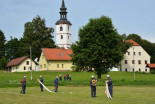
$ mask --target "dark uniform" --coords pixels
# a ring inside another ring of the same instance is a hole
[[[112,80],[113,79],[109,78],[107,84],[108,84],[109,92],[112,98],[113,94],[113,89]]]
[[[93,78],[90,80],[91,92],[91,97],[96,97],[96,80],[97,79]]]
[[[25,94],[26,86],[26,77],[24,77],[21,82],[22,84],[22,94]]]
[[[55,80],[54,80],[55,92],[58,92],[58,80],[57,76]]]
[[[60,73],[59,76],[59,80],[62,81],[62,77]]]
[[[40,84],[41,92],[43,92],[43,86],[44,85]],[[43,79],[44,78],[40,77],[40,82],[44,83],[43,82]]]

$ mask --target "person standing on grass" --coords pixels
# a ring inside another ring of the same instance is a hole
[[[66,79],[66,75],[64,73],[64,82]]]
[[[110,75],[107,75],[108,82],[107,80],[106,83],[108,84],[109,92],[112,98],[113,96],[113,89],[112,78],[111,80]]]
[[[22,94],[25,94],[26,86],[26,77],[25,75],[21,82],[22,84]]]
[[[90,82],[91,90],[91,97],[96,97],[96,84],[97,80],[95,79],[93,75],[92,74]]]
[[[40,82],[42,82],[42,84],[40,83],[41,92],[43,92],[43,84],[42,86],[43,82],[43,79],[41,75],[40,76]]]
[[[55,92],[58,92],[58,76],[56,76],[56,79],[54,81]]]
[[[71,82],[71,74],[69,74],[69,79]]]
[[[62,77],[60,72],[59,76],[59,80],[62,81]]]

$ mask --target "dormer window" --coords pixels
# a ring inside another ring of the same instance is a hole
[[[60,31],[63,31],[63,27],[61,25],[60,27]]]

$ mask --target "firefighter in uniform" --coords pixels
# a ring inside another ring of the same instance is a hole
[[[92,74],[90,82],[91,90],[91,97],[96,97],[96,84],[97,80],[95,79],[93,75]]]
[[[112,78],[111,80],[110,75],[107,75],[107,77],[108,81],[106,81],[108,85],[110,95],[111,95],[112,98],[113,96],[113,89]]]
[[[55,92],[58,92],[58,76],[56,76],[56,79],[54,81]]]
[[[22,94],[25,94],[26,86],[26,77],[25,75],[21,82],[22,84]]]
[[[40,82],[42,82],[42,84],[40,83],[41,92],[43,92],[43,84],[42,86],[43,82],[43,79],[41,75],[40,76]]]

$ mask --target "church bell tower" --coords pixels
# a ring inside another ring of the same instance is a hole
[[[56,46],[60,47],[61,48],[67,48],[65,49],[70,48],[71,48],[72,43],[71,40],[71,27],[72,23],[71,25],[70,21],[67,20],[67,10],[66,12],[67,8],[65,6],[64,0],[62,0],[62,5],[60,9],[60,13],[59,11],[60,15],[60,21],[59,19],[56,23]]]

